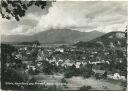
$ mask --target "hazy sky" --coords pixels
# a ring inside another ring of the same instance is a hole
[[[17,21],[13,19],[9,21],[10,20],[2,19],[0,16],[0,33],[3,34],[32,34],[37,32],[44,31],[51,29],[61,29],[65,28],[72,29],[84,32],[92,31],[95,30],[103,32],[118,31],[123,31],[126,25],[128,20],[127,18],[127,14],[128,2],[103,2],[99,1],[95,2],[79,1],[74,1],[76,2],[71,1],[65,2],[67,1],[58,1],[60,2],[56,2],[52,3],[52,7],[49,8],[49,10],[45,9],[46,10],[41,10],[40,8],[34,7],[30,8],[27,12],[25,17],[20,20],[20,22],[17,22]]]

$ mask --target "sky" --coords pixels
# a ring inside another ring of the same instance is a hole
[[[124,31],[125,27],[128,23],[127,24],[128,19],[127,15],[128,9],[128,2],[124,2],[118,1],[114,2],[114,1],[92,1],[94,2],[88,1],[58,1],[51,4],[53,5],[49,7],[49,6],[43,10],[37,7],[32,6],[34,7],[29,8],[25,16],[26,17],[21,18],[19,22],[18,22],[14,19],[9,20],[3,19],[2,19],[0,15],[0,34],[11,35],[22,34],[29,35],[43,31],[45,31],[53,29],[70,29],[79,31],[84,32],[88,32],[96,30],[97,31],[103,32],[120,31]]]

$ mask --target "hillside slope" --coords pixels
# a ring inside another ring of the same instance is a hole
[[[30,36],[31,35],[27,36],[29,35],[14,35],[2,36],[2,42],[24,42],[37,41],[37,40],[41,43],[73,43],[77,41],[88,41],[96,38],[97,37],[98,37],[104,34],[104,33],[96,31],[86,32],[82,32],[74,30],[66,29],[53,29],[55,30],[50,30],[37,33]]]

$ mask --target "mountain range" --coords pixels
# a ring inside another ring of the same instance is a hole
[[[65,44],[69,43],[73,43],[79,41],[81,41],[86,42],[101,36],[105,34],[104,33],[97,31],[86,32],[82,32],[74,30],[68,29],[53,29],[51,30],[44,31],[31,35],[2,35],[1,39],[3,43],[4,42],[24,42],[39,41],[41,43],[49,43],[47,44],[51,43],[62,44],[67,43]]]

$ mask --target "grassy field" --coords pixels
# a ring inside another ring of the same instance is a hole
[[[70,78],[66,78],[66,80],[68,83],[66,88],[64,87],[63,86],[61,82],[61,80],[63,77],[63,75],[62,74],[56,75],[46,75],[42,73],[41,73],[38,75],[34,76],[35,79],[41,82],[44,82],[48,85],[53,85],[51,84],[56,85],[58,85],[62,87],[64,91],[65,90],[78,90],[80,87],[85,86],[90,86],[93,88],[90,90],[105,90],[109,91],[110,90],[120,91],[124,88],[121,86],[120,87],[120,82],[118,81],[104,80],[100,79],[102,80],[97,80],[93,77],[91,77],[87,79],[83,78],[79,76],[74,77]]]

